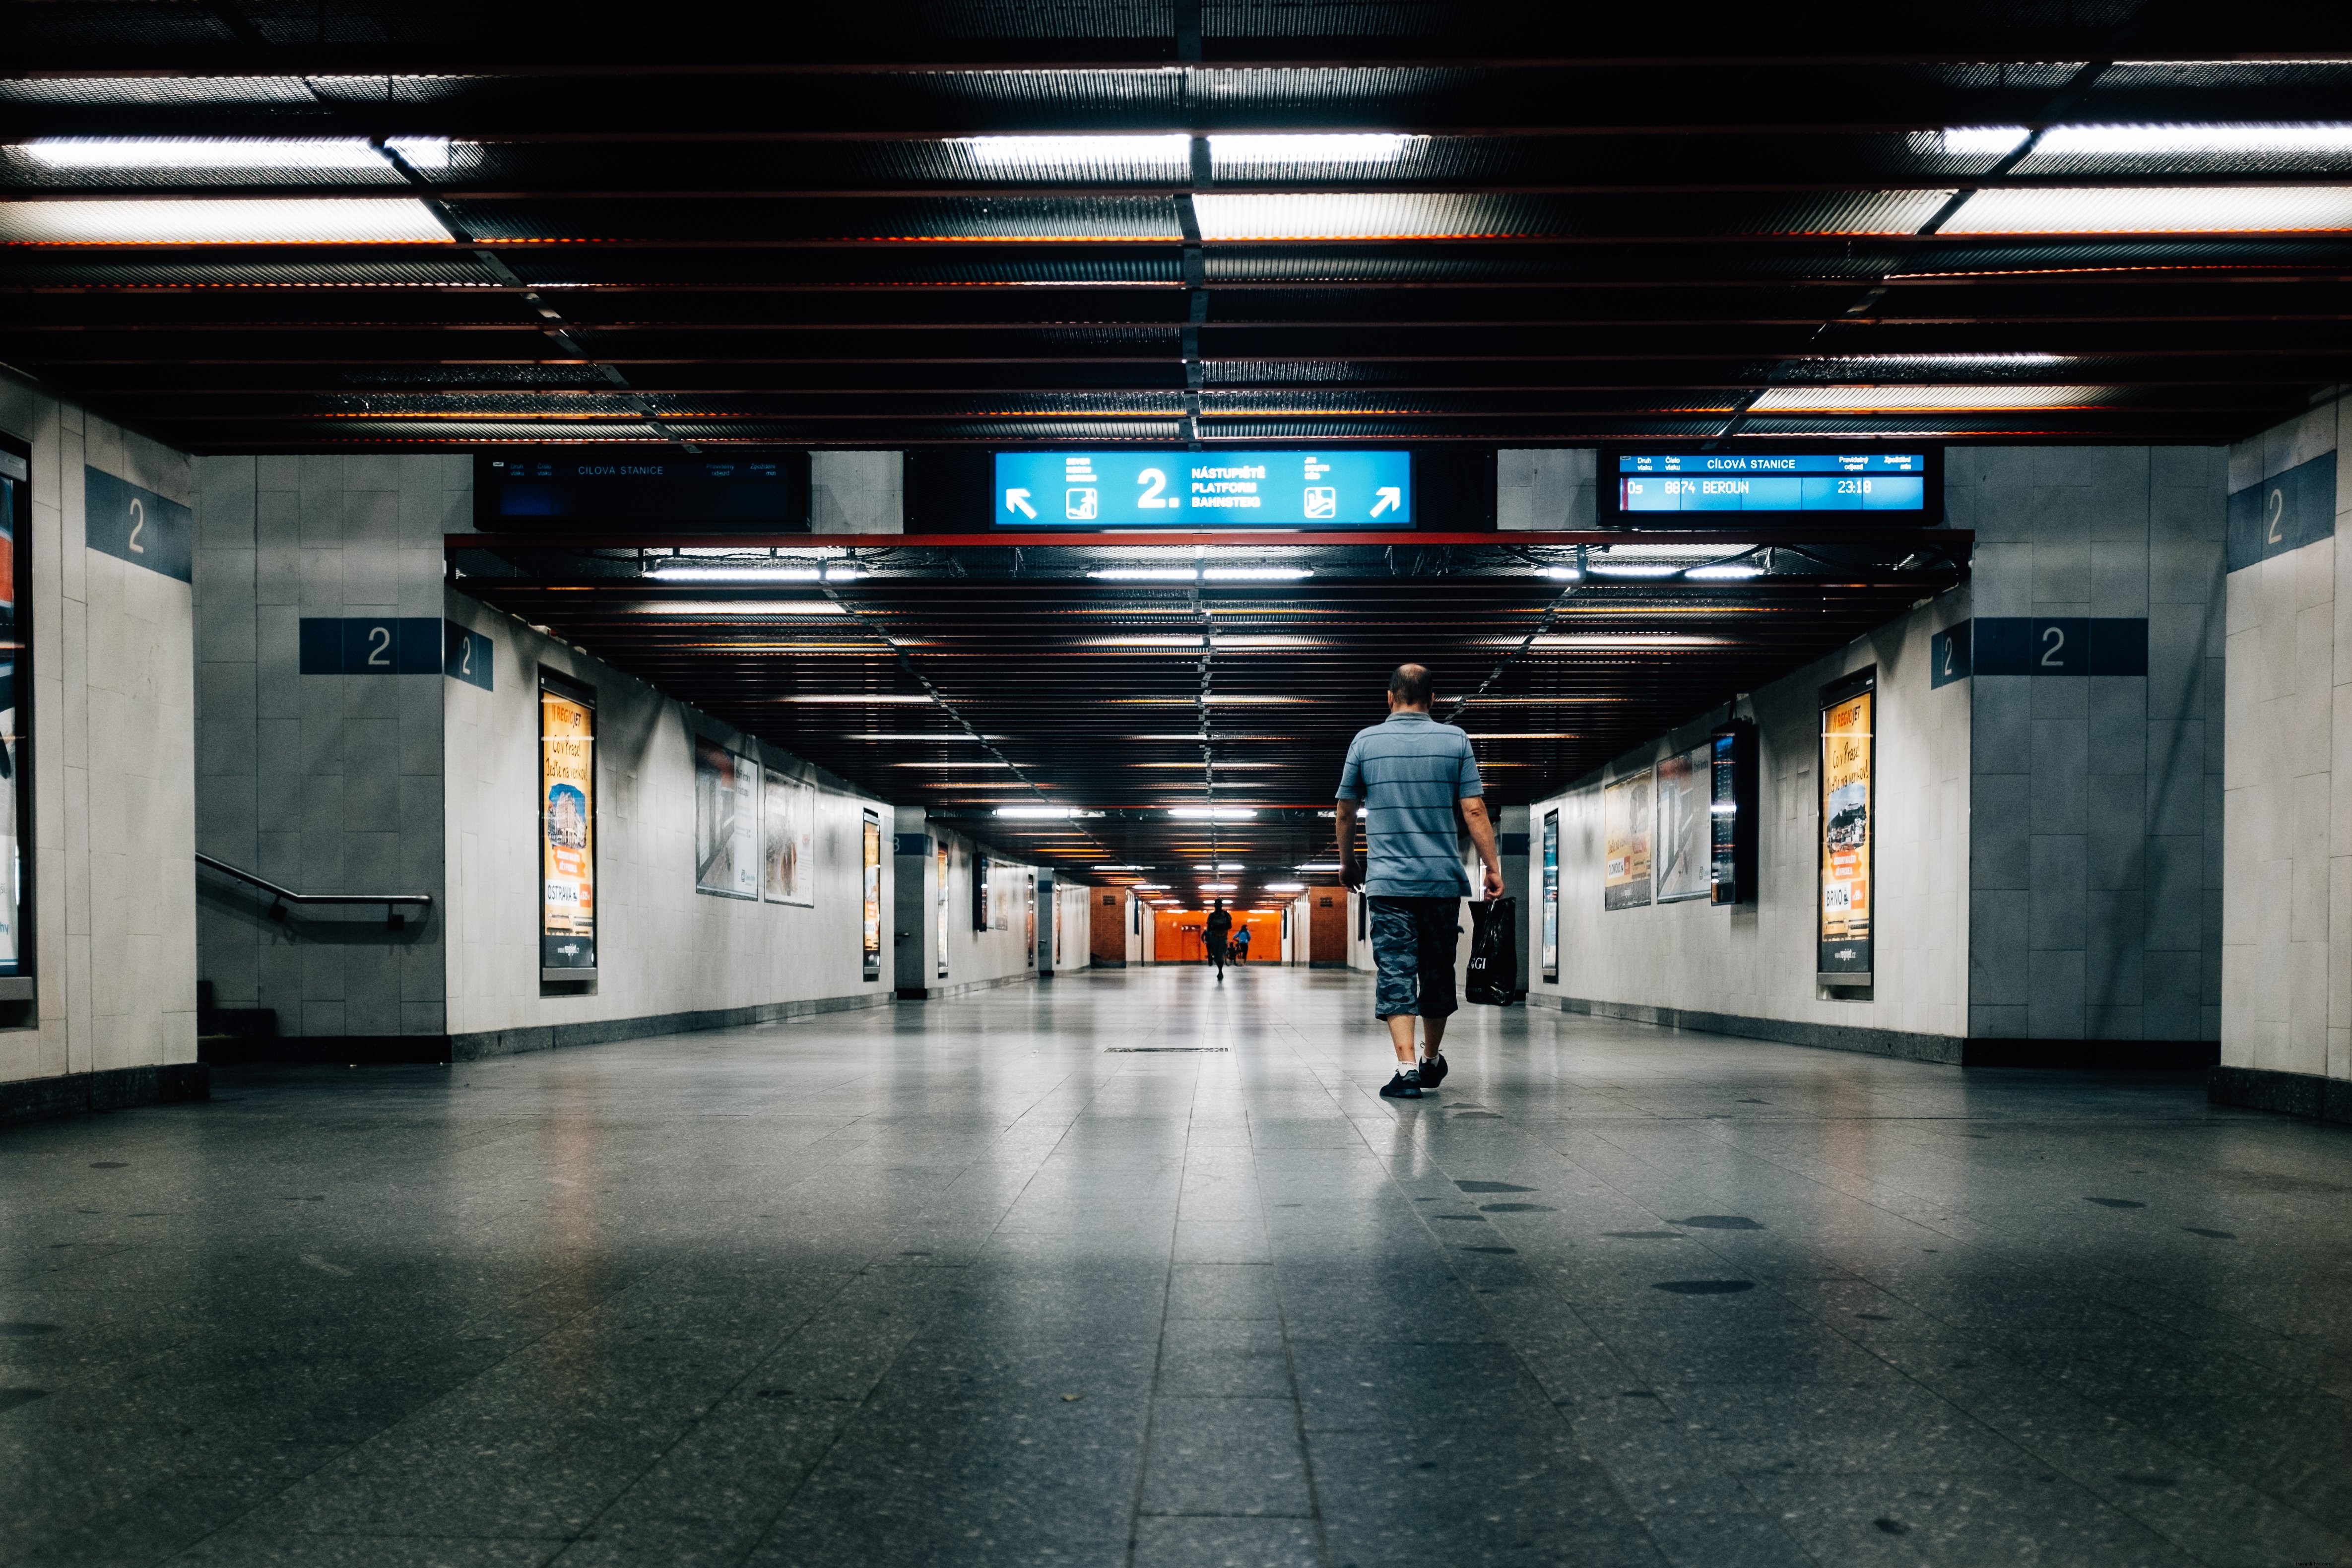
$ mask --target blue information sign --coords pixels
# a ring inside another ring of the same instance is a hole
[[[1924,513],[1927,509],[1928,454],[1919,451],[1776,454],[1713,452],[1621,454],[1618,458],[1618,506],[1621,512],[1743,511],[1750,512],[1882,511]]]
[[[1411,526],[1413,518],[1409,451],[1166,451],[1097,450],[999,452],[994,458],[995,521],[1001,529],[1102,529],[1384,528]]]

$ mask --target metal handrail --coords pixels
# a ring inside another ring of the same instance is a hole
[[[431,894],[306,894],[289,889],[254,874],[199,852],[194,856],[196,862],[270,894],[274,901],[270,918],[283,921],[288,918],[285,906],[385,905],[387,928],[396,930],[404,928],[405,917],[396,912],[394,906],[412,905],[430,906],[434,901]]]

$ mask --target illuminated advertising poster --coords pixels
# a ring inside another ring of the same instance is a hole
[[[938,889],[937,901],[938,942],[935,978],[945,980],[950,976],[950,852],[946,841],[940,841],[937,848]]]
[[[596,969],[594,884],[595,866],[594,821],[594,701],[593,693],[542,670],[540,697],[542,758],[541,792],[543,870],[541,962],[542,980],[593,977]]]
[[[767,769],[761,795],[761,891],[765,901],[813,907],[814,888],[814,835],[816,789],[811,784]]]
[[[881,828],[877,814],[868,810],[863,816],[863,977],[866,982],[879,980],[882,942],[882,869]]]
[[[1545,815],[1542,840],[1542,920],[1541,968],[1544,981],[1556,984],[1559,977],[1559,813],[1556,808]]]
[[[0,442],[0,976],[17,977],[14,990],[29,999],[33,965],[29,926],[30,879],[25,850],[30,843],[31,789],[26,773],[30,684],[26,618],[19,603],[18,584],[25,581],[30,523],[29,449]]]
[[[1706,899],[1710,893],[1712,768],[1709,746],[1704,745],[1660,762],[1657,770],[1656,901],[1660,903]]]
[[[1036,967],[1037,956],[1036,919],[1036,876],[1032,872],[1026,876],[1025,889],[1024,946],[1026,954],[1026,966],[1033,969]]]
[[[1823,984],[1869,985],[1873,970],[1871,891],[1873,849],[1874,673],[1872,669],[1822,689],[1819,981]]]
[[[1613,910],[1649,905],[1652,900],[1651,856],[1654,770],[1645,770],[1603,785],[1602,817],[1604,846],[1604,909]]]
[[[698,737],[694,741],[697,822],[696,856],[696,891],[717,896],[756,900],[761,897],[759,838],[759,767],[717,742]]]

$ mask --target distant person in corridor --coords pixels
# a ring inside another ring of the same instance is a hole
[[[1205,924],[1204,942],[1210,959],[1215,964],[1218,983],[1223,984],[1233,922],[1233,919],[1223,900],[1215,900]]]
[[[1248,957],[1252,935],[1250,928],[1245,922],[1235,932],[1233,938],[1234,963],[1245,964]]]
[[[1456,1009],[1455,965],[1461,900],[1472,891],[1459,857],[1456,814],[1465,822],[1484,867],[1486,896],[1500,897],[1505,887],[1494,831],[1483,801],[1483,787],[1469,740],[1461,728],[1434,721],[1430,712],[1432,677],[1425,666],[1399,665],[1388,683],[1389,719],[1359,732],[1349,749],[1337,795],[1335,813],[1342,881],[1368,899],[1376,971],[1376,1013],[1389,1027],[1398,1069],[1381,1095],[1409,1100],[1436,1088],[1449,1069],[1440,1048],[1447,1019]],[[1359,864],[1354,848],[1360,804],[1369,847],[1368,866]],[[1413,1019],[1423,1019],[1423,1040],[1416,1057]]]

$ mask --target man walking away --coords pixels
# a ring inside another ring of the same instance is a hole
[[[1388,1024],[1398,1069],[1381,1095],[1413,1099],[1436,1087],[1449,1069],[1440,1048],[1447,1018],[1456,1010],[1455,964],[1461,900],[1471,891],[1459,858],[1456,805],[1484,865],[1486,896],[1499,897],[1505,889],[1496,845],[1470,741],[1461,728],[1435,722],[1429,712],[1433,678],[1425,666],[1400,665],[1389,679],[1387,721],[1360,731],[1349,747],[1337,795],[1335,814],[1343,884],[1368,898],[1376,970],[1376,1015]],[[1368,868],[1356,860],[1355,826],[1360,803],[1369,847]],[[1423,1041],[1416,1058],[1413,1020],[1423,1019]]]
[[[1232,915],[1226,910],[1223,899],[1213,900],[1214,907],[1206,921],[1204,937],[1210,958],[1216,967],[1218,984],[1223,982],[1233,921]]]

